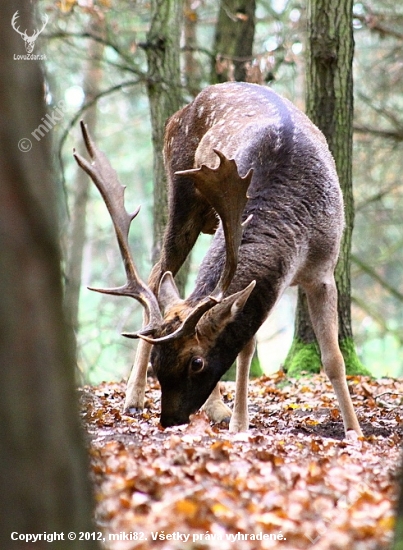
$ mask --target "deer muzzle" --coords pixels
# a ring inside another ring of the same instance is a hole
[[[160,425],[165,428],[172,426],[188,424],[190,415],[195,413],[202,406],[193,402],[186,402],[179,392],[165,391],[162,387],[161,404],[161,408]]]

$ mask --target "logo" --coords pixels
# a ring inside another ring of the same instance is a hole
[[[17,26],[16,28],[16,23],[19,16],[17,10],[13,17],[11,21],[12,28],[19,34],[20,34],[25,43],[25,47],[27,54],[32,54],[35,46],[35,41],[45,28],[48,22],[48,17],[46,13],[42,19],[43,23],[42,29],[34,31],[34,32],[30,37],[27,33],[27,29],[25,32],[21,32]]]

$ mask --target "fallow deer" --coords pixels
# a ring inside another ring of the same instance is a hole
[[[221,421],[232,413],[220,399],[219,380],[237,358],[236,396],[229,429],[234,432],[248,429],[247,392],[249,366],[254,350],[256,333],[283,292],[290,285],[301,285],[307,296],[312,324],[320,347],[323,366],[332,384],[340,406],[346,434],[351,431],[361,435],[345,378],[345,365],[338,345],[337,296],[334,275],[344,223],[343,201],[334,162],[323,134],[299,109],[269,88],[245,83],[226,83],[207,87],[195,99],[168,120],[165,132],[164,158],[169,182],[169,218],[159,262],[153,268],[147,286],[138,275],[128,245],[129,225],[137,213],[128,214],[124,206],[124,189],[106,158],[93,143],[82,124],[83,134],[92,163],[75,154],[76,161],[91,177],[99,189],[112,217],[127,275],[127,284],[119,288],[98,290],[111,294],[132,296],[145,307],[145,326],[141,331],[124,336],[140,338],[135,365],[128,382],[125,409],[132,412],[143,408],[146,373],[151,351],[151,362],[161,386],[161,423],[164,427],[186,423],[190,415],[204,405],[211,419]],[[198,274],[195,289],[186,300],[180,298],[173,278],[185,260],[201,232],[212,232],[218,228]]]

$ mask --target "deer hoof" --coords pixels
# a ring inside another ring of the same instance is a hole
[[[244,418],[237,418],[234,416],[232,416],[229,426],[229,432],[234,433],[243,432],[248,430],[249,426],[249,421],[248,417]]]
[[[131,415],[135,415],[142,412],[144,407],[145,396],[144,398],[145,389],[143,386],[139,388],[128,385],[126,391],[126,395],[123,407],[124,414]]]
[[[142,413],[143,409],[141,406],[141,408],[139,407],[132,406],[124,409],[124,414],[131,416],[134,416],[140,413]]]
[[[222,401],[217,399],[206,404],[203,408],[210,420],[214,423],[222,423],[220,422],[229,423],[232,412],[230,408],[225,405]]]
[[[348,430],[345,435],[345,439],[350,442],[358,441],[358,437],[362,437],[361,429],[358,434],[357,431],[353,430]]]

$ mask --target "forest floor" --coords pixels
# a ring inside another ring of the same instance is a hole
[[[210,425],[204,413],[194,415],[189,425],[164,429],[159,424],[160,392],[156,380],[149,378],[145,411],[136,418],[122,414],[125,383],[104,383],[95,387],[87,386],[81,389],[81,409],[90,451],[92,477],[95,484],[96,522],[108,550],[144,550],[150,548],[169,550],[250,550],[272,548],[284,550],[311,549],[379,550],[388,548],[392,539],[403,433],[403,381],[391,379],[372,380],[365,377],[349,377],[348,381],[359,420],[365,437],[352,441],[344,440],[342,423],[333,391],[325,376],[319,375],[292,381],[280,373],[251,381],[249,392],[250,431],[231,435],[225,425]],[[221,385],[225,401],[232,404],[234,395],[234,383],[226,382]]]

